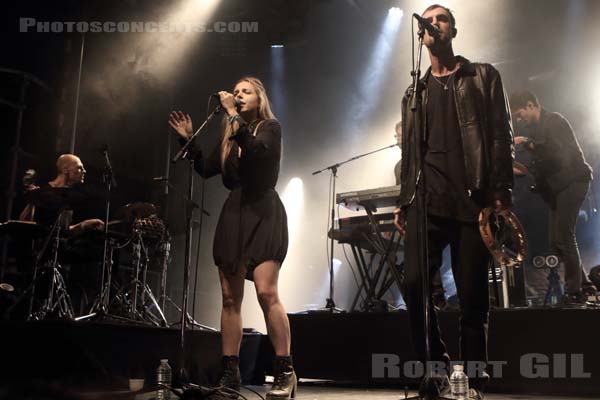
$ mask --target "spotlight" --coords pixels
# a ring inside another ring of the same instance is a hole
[[[282,44],[273,44],[269,47],[274,48],[284,48],[284,45]]]
[[[300,222],[300,218],[302,211],[304,198],[303,193],[303,180],[297,177],[291,179],[283,192],[282,201],[284,203],[288,219],[289,245],[290,249],[295,241],[299,228],[301,227]]]
[[[390,7],[388,11],[388,15],[395,17],[400,18],[403,16],[403,11],[401,8],[397,7]]]

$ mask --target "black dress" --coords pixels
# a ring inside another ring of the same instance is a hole
[[[278,177],[281,154],[281,129],[277,120],[266,120],[259,124],[255,137],[249,127],[244,126],[239,129],[223,169],[221,165],[221,143],[219,142],[207,159],[199,151],[195,156],[195,170],[207,179],[220,173],[224,185],[231,191],[222,208],[216,230],[213,247],[214,263],[225,273],[234,274],[241,265],[247,265],[247,279],[252,280],[254,268],[266,261],[273,260],[283,263],[287,252],[288,241],[287,216],[283,205],[275,189]]]

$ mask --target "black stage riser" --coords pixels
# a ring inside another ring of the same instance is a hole
[[[152,327],[86,322],[52,321],[24,322],[16,321],[1,321],[0,328],[2,335],[2,354],[4,362],[0,363],[0,376],[4,383],[19,381],[49,381],[64,385],[85,385],[127,387],[128,378],[146,378],[146,386],[155,384],[155,372],[162,358],[168,358],[175,376],[181,365],[179,339],[180,330]],[[189,331],[186,337],[186,368],[192,382],[205,385],[215,383],[221,368],[221,343],[220,332]],[[246,382],[254,383],[264,378],[264,366],[262,376],[255,377],[255,367],[261,347],[261,334],[245,334],[242,343],[241,354],[242,362],[241,369]]]
[[[600,337],[600,310],[516,309],[491,311],[489,328],[489,357],[491,361],[506,362],[501,368],[502,376],[492,379],[487,387],[491,391],[503,392],[584,395],[600,393],[600,347],[597,342]],[[411,344],[407,312],[394,313],[304,314],[290,315],[292,335],[292,350],[298,375],[304,378],[328,379],[370,385],[400,385],[415,384],[418,380],[407,378],[402,367],[414,365],[415,356]],[[458,337],[459,321],[457,312],[440,312],[439,316],[442,335],[453,360],[458,360]],[[398,371],[386,368],[384,378],[373,377],[378,361],[373,364],[373,355],[391,354],[396,356],[388,359],[389,365],[398,365]],[[581,378],[579,372],[590,373],[589,377]],[[532,377],[536,374],[544,376],[547,370],[549,377]],[[578,360],[583,357],[583,366]],[[578,364],[571,369],[571,363]]]

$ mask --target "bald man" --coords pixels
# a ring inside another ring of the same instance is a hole
[[[48,186],[54,188],[67,188],[84,182],[86,171],[80,158],[72,154],[63,154],[56,160],[57,175],[52,181],[48,182]],[[74,225],[70,225],[69,230],[74,233],[80,232],[87,229],[97,229],[101,230],[105,227],[103,221],[99,219],[88,219]],[[29,203],[21,213],[19,219],[25,221],[35,221],[35,205]],[[39,187],[34,186],[27,188],[31,190],[39,189]]]

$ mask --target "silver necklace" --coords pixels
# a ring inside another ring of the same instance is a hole
[[[437,83],[438,82],[446,92],[448,90],[448,86],[451,82],[453,78],[456,71],[454,71],[449,75],[450,77],[446,83],[444,83],[434,75],[431,72],[431,75]]]

